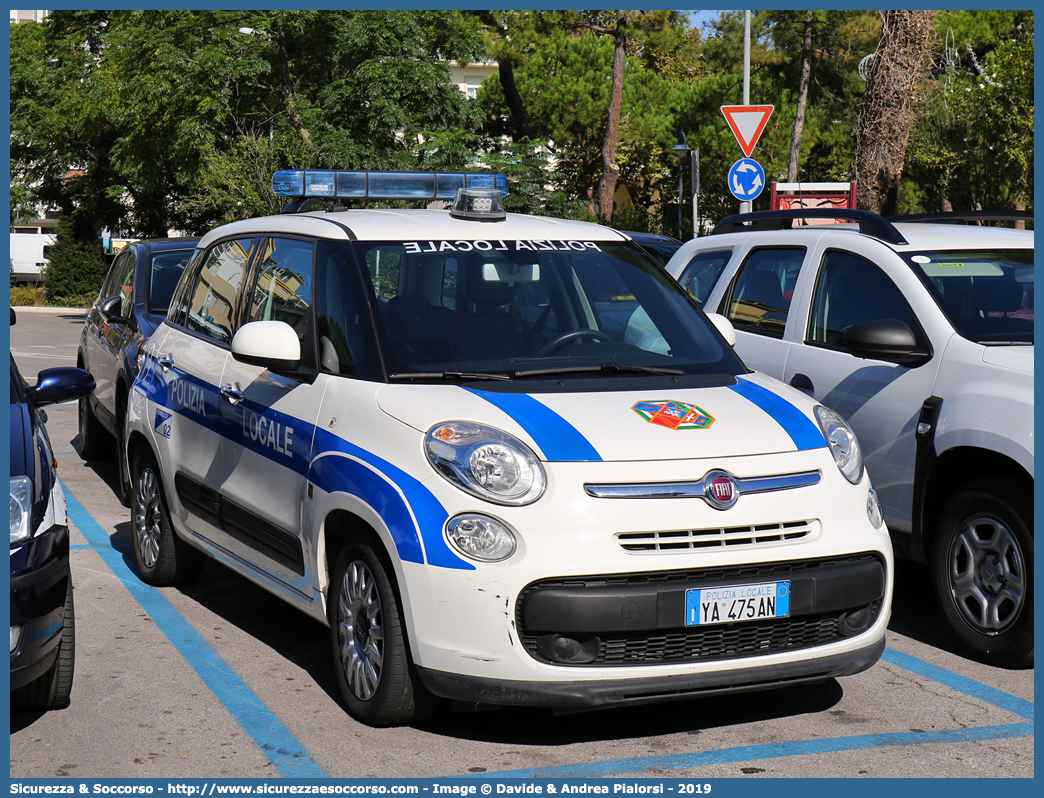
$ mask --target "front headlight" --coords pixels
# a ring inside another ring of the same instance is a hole
[[[454,547],[467,557],[486,562],[495,562],[505,560],[514,553],[516,546],[516,538],[511,529],[504,523],[492,517],[476,513],[467,513],[453,518],[446,525],[447,538]]]
[[[542,495],[546,482],[543,469],[534,453],[524,444],[512,436],[495,429],[466,422],[447,422],[429,429],[425,439],[425,451],[433,467],[446,479],[472,495],[493,503],[518,506],[532,503]]]
[[[851,483],[856,484],[861,480],[863,472],[863,458],[860,446],[855,434],[845,420],[835,412],[818,404],[814,409],[817,420],[827,442],[832,455],[840,471]]]
[[[26,476],[10,477],[10,540],[11,544],[27,540],[30,536],[29,524],[31,497],[32,492],[30,480]]]

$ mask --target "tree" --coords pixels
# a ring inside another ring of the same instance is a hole
[[[927,71],[929,50],[935,35],[933,23],[936,12],[916,10],[891,10],[884,12],[881,39],[867,69],[867,85],[860,116],[860,122],[853,167],[859,186],[859,207],[886,215],[895,214],[900,179],[902,175],[906,151],[913,128],[917,98]]]
[[[612,223],[614,183],[620,180],[640,205],[653,205],[657,182],[672,172],[665,161],[677,129],[673,118],[684,86],[700,73],[696,33],[686,28],[682,15],[672,11],[627,12],[621,28],[618,12],[578,12],[542,13],[539,18],[521,13],[497,18],[505,23],[495,34],[498,39],[510,39],[514,60],[513,77],[528,119],[531,138],[549,147],[565,181],[562,187],[569,196],[588,199],[591,209],[602,208],[601,220]],[[509,92],[502,69],[498,80],[485,81],[478,98],[487,115],[485,130],[489,136],[513,135],[516,112],[507,97]],[[618,89],[620,99],[616,106],[613,99]]]
[[[244,212],[218,180],[251,176],[253,162],[274,162],[291,155],[302,160],[280,166],[335,166],[345,168],[410,168],[439,155],[424,145],[438,134],[443,145],[471,134],[477,124],[477,110],[448,79],[448,60],[483,58],[486,44],[476,21],[450,11],[54,11],[44,24],[11,27],[12,180],[38,200],[69,214],[90,217],[94,236],[104,226],[133,235],[165,235],[170,228],[196,232]],[[266,191],[266,182],[246,193]]]
[[[907,157],[908,186],[904,211],[989,208],[1016,209],[1031,205],[1033,193],[1033,35],[1032,12],[952,12],[939,19],[940,37],[946,41],[944,50],[927,85]]]
[[[807,104],[809,83],[811,75],[813,34],[815,29],[815,19],[812,11],[808,11],[803,24],[803,35],[801,53],[801,69],[795,114],[795,119],[789,152],[787,178],[788,182],[796,182],[799,175],[799,158],[800,146],[804,125]]]
[[[611,87],[601,154],[602,172],[599,186],[597,212],[600,220],[605,224],[611,224],[614,207],[614,198],[619,169],[615,157],[619,134],[627,44],[627,12],[620,10],[615,12],[614,27],[607,27],[599,23],[597,19],[584,16],[578,25],[597,34],[610,36],[614,44],[611,73]]]

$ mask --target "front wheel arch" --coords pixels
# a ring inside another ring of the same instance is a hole
[[[999,478],[1018,485],[1032,496],[1034,481],[1032,476],[1016,461],[1000,453],[975,447],[962,447],[947,450],[937,457],[925,479],[925,485],[922,497],[914,511],[915,538],[914,543],[915,560],[926,562],[931,561],[937,535],[937,527],[943,511],[954,495],[965,489],[967,484],[983,478]]]
[[[353,718],[373,726],[398,726],[419,722],[437,711],[440,700],[429,692],[421,681],[414,663],[398,578],[389,556],[376,531],[356,516],[346,513],[327,520],[328,532],[325,550],[328,559],[327,614],[336,680],[344,704]],[[371,656],[370,646],[375,641],[376,656]],[[379,676],[374,680],[374,662]]]

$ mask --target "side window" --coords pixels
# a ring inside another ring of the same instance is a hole
[[[737,329],[776,338],[783,337],[792,295],[805,254],[805,249],[761,249],[751,253],[737,275],[728,309],[727,316]]]
[[[103,283],[100,293],[100,299],[105,300],[117,295],[120,282],[120,278],[126,266],[127,260],[130,254],[129,250],[125,249],[116,256]]]
[[[127,258],[121,269],[115,285],[113,287],[113,294],[121,296],[121,316],[130,317],[133,304],[133,295],[134,275],[136,260],[136,253],[132,250],[127,253]]]
[[[230,343],[232,335],[233,313],[237,292],[242,282],[246,265],[249,259],[253,239],[246,239],[225,241],[217,244],[206,254],[197,282],[194,286],[189,301],[185,326],[190,330],[205,335],[223,343]]]
[[[833,251],[825,255],[817,280],[808,335],[809,343],[840,348],[843,335],[848,328],[859,323],[884,319],[896,319],[915,329],[913,313],[903,296],[887,276],[871,262],[847,252]]]
[[[694,298],[702,308],[708,295],[720,276],[731,256],[731,250],[717,250],[697,253],[683,270],[678,281]]]
[[[382,371],[378,360],[372,325],[366,310],[365,295],[356,271],[350,262],[345,259],[343,246],[321,241],[318,246],[316,281],[316,301],[319,359],[320,369],[325,372],[376,381],[382,379]]]
[[[308,312],[313,303],[313,270],[314,242],[293,239],[267,238],[261,240],[260,259],[257,269],[258,276],[254,287],[247,321],[276,320],[285,322],[295,329],[302,343],[306,337]]]

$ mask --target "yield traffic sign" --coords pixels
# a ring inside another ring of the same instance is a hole
[[[774,109],[774,105],[721,106],[721,110],[741,149],[746,157],[750,157]]]

